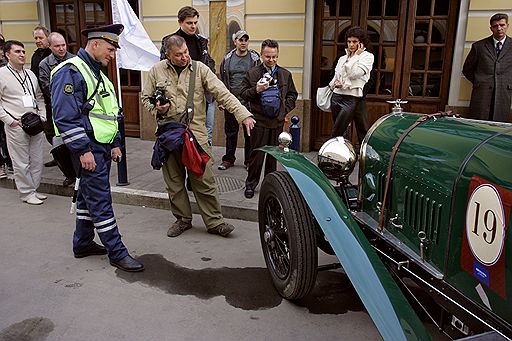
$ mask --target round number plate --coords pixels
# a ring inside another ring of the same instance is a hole
[[[490,266],[496,263],[499,259],[503,250],[505,231],[505,223],[504,211],[502,201],[497,190],[492,185],[484,184],[477,187],[472,193],[467,206],[466,219],[466,233],[471,251],[478,261],[485,265]]]

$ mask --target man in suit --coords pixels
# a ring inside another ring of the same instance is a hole
[[[497,13],[490,18],[490,27],[492,35],[473,44],[463,66],[463,74],[473,85],[470,107],[470,118],[485,120],[504,122],[512,122],[512,114],[511,110],[512,98],[512,39],[506,33],[509,26],[508,21],[508,15],[503,13]]]

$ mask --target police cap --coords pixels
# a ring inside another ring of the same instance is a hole
[[[102,39],[108,42],[117,48],[121,48],[118,43],[119,39],[119,36],[125,27],[121,24],[112,24],[110,25],[102,26],[98,27],[90,28],[82,30],[81,33],[89,39]]]

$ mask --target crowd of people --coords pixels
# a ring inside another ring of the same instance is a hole
[[[107,254],[111,265],[126,271],[143,271],[145,266],[130,255],[121,238],[112,206],[109,178],[111,163],[122,160],[118,122],[119,108],[114,87],[102,70],[114,59],[123,25],[114,24],[83,30],[88,43],[75,54],[68,52],[64,36],[40,26],[34,28],[33,37],[37,48],[32,56],[30,69],[25,69],[26,57],[24,43],[14,40],[6,40],[0,35],[1,51],[0,57],[0,179],[12,173],[22,202],[32,205],[42,205],[47,196],[38,192],[43,166],[42,144],[45,138],[53,147],[64,146],[72,165],[72,174],[63,169],[66,187],[77,179],[76,226],[73,236],[73,253],[76,258]],[[168,229],[168,237],[176,237],[192,227],[192,211],[187,190],[193,191],[207,232],[225,237],[234,230],[234,226],[224,221],[213,174],[212,141],[214,102],[224,113],[225,153],[217,169],[226,171],[235,165],[239,126],[243,126],[244,144],[244,164],[247,170],[244,194],[246,198],[253,198],[263,170],[265,175],[276,170],[276,159],[255,149],[265,145],[277,145],[278,134],[283,130],[285,118],[295,107],[298,94],[290,71],[278,64],[279,43],[272,39],[263,40],[259,52],[249,48],[249,33],[241,29],[232,35],[234,48],[225,55],[218,71],[208,50],[210,42],[196,31],[200,13],[194,8],[186,5],[178,13],[179,30],[162,38],[161,60],[150,69],[142,94],[142,104],[154,117],[158,126],[152,166],[162,171],[175,221]],[[368,128],[365,99],[371,79],[374,60],[367,32],[359,27],[351,27],[345,34],[346,49],[335,64],[329,85],[333,91],[331,107],[333,125],[332,137],[344,135],[350,123],[355,122],[359,140],[363,139]],[[464,74],[474,85],[474,95],[478,94],[478,85],[488,78],[487,69],[498,57],[510,67],[502,72],[510,72],[511,42],[507,37],[508,19],[506,15],[498,14],[490,18],[492,37],[474,44],[464,66]],[[483,119],[497,119],[496,109],[510,104],[510,90],[508,97],[496,92],[478,98],[494,100],[490,115]],[[28,133],[22,121],[28,112],[43,126],[39,131]],[[52,160],[43,165],[49,167],[60,165],[59,160]],[[103,245],[93,242],[96,232]],[[494,48],[486,52],[486,44]],[[495,91],[507,89],[505,84]]]

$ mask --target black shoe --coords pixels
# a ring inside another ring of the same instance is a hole
[[[127,255],[127,256],[119,260],[110,260],[110,264],[113,266],[118,268],[124,271],[131,272],[139,272],[144,270],[144,265],[140,262],[129,255]]]
[[[250,188],[246,188],[244,192],[244,196],[249,199],[253,197],[255,192],[254,193],[254,189]]]
[[[104,247],[93,242],[93,244],[88,248],[82,251],[78,252],[74,252],[74,257],[77,258],[82,258],[94,255],[106,255],[107,251]]]
[[[63,182],[63,186],[65,186],[66,187],[71,185],[74,184],[75,180],[74,178],[66,178]]]
[[[52,160],[43,164],[45,165],[43,166],[48,167],[52,167],[57,166],[57,162],[54,160]]]

